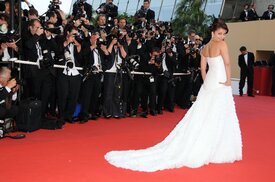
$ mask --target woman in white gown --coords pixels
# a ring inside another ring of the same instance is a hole
[[[105,156],[105,159],[114,166],[137,171],[151,172],[165,169],[178,168],[184,166],[192,168],[196,168],[211,163],[231,163],[242,159],[242,142],[239,124],[235,109],[235,105],[232,94],[231,81],[231,73],[228,50],[224,38],[228,31],[227,26],[222,19],[217,19],[213,22],[212,29],[212,39],[203,49],[201,55],[201,71],[204,82],[200,90],[196,101],[186,114],[169,135],[161,142],[152,147],[145,149],[137,150],[115,151],[108,152]],[[206,75],[206,67],[208,63],[209,69]]]

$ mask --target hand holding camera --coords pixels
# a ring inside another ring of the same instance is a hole
[[[35,34],[39,36],[43,34],[44,33],[44,29],[42,27],[38,27],[35,33]]]
[[[7,87],[11,89],[14,88],[17,84],[16,79],[14,78],[12,79],[7,82],[6,88]]]

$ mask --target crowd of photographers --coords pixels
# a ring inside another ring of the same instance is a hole
[[[5,8],[4,13],[0,14],[0,40],[1,46],[0,59],[10,65],[8,61],[11,57],[16,57],[33,62],[38,62],[37,66],[21,64],[21,72],[24,82],[21,87],[22,99],[30,97],[38,98],[42,104],[42,117],[46,119],[57,118],[64,122],[75,122],[74,112],[78,103],[81,109],[77,117],[81,124],[90,120],[95,120],[99,117],[111,118],[138,117],[147,117],[148,113],[154,116],[163,113],[163,108],[172,113],[176,104],[183,108],[189,108],[192,103],[190,99],[191,95],[196,96],[202,82],[199,69],[200,65],[200,50],[203,45],[203,39],[191,30],[186,39],[174,34],[171,24],[167,22],[155,22],[155,12],[150,9],[150,0],[144,0],[143,4],[135,15],[135,22],[130,25],[124,17],[118,17],[118,7],[108,0],[96,9],[96,23],[92,24],[92,6],[84,0],[79,0],[74,4],[72,14],[67,17],[59,7],[59,1],[51,1],[49,9],[45,14],[40,16],[35,8],[29,2],[25,0],[29,7],[28,11],[23,10],[21,36],[17,38],[15,31],[10,29],[9,22],[9,1],[5,1]],[[64,65],[62,69],[53,67],[53,65]]]

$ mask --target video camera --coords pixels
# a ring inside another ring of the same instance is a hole
[[[50,2],[50,3],[48,7],[49,11],[54,11],[61,8],[60,7],[59,5],[63,4],[62,3],[62,2],[58,0],[53,0],[51,1]]]

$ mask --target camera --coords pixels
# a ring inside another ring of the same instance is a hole
[[[22,79],[16,78],[15,77],[17,85],[21,85],[21,86],[26,84],[26,81]]]
[[[42,51],[43,59],[39,60],[40,69],[41,68],[48,68],[53,66],[54,64],[54,59],[52,57],[51,53],[46,49]]]
[[[46,26],[44,26],[44,30],[48,31],[54,34],[60,35],[62,31],[61,28],[62,27],[57,27],[49,28]]]
[[[110,3],[105,3],[102,7],[97,9],[96,12],[98,14],[105,14],[105,15],[113,17],[112,14],[116,12],[114,12],[115,10],[115,6],[112,2]]]
[[[74,66],[74,61],[72,60],[70,52],[67,50],[66,50],[64,54],[65,60],[65,66],[68,68],[72,69]]]
[[[59,6],[61,3],[61,1],[57,0],[52,0],[51,2],[50,0],[50,5],[48,7],[49,11],[54,11],[61,8]]]
[[[135,36],[135,30],[134,32],[135,27],[134,26],[129,24],[130,25],[126,25],[126,30],[129,37],[134,38]]]
[[[98,73],[99,73],[99,68],[96,66],[94,65],[90,67],[85,69],[84,72],[82,81],[85,82],[90,76],[94,74],[94,75]]]
[[[107,44],[107,40],[106,42],[103,38],[99,37],[97,40],[97,47],[101,47],[99,46],[104,45],[106,46]]]
[[[138,30],[136,33],[137,38],[142,44],[145,43],[145,38],[143,36],[143,30]]]
[[[73,7],[73,11],[74,19],[77,20],[75,19],[80,19],[82,17],[86,18],[86,13],[84,13],[81,7],[84,6],[86,0],[77,0]]]
[[[12,42],[19,37],[18,36],[18,35],[16,31],[15,30],[11,30],[6,33],[0,33],[0,43],[8,43]]]
[[[156,58],[155,56],[155,63],[160,64],[162,63],[162,57],[161,56],[157,56]]]
[[[128,64],[130,68],[130,70],[138,70],[140,61],[140,56],[138,55],[131,55],[133,56],[128,56],[126,59],[126,61]]]
[[[194,54],[198,52],[200,50],[198,48],[194,48],[194,47],[190,49],[190,54]]]
[[[110,41],[114,39],[115,38],[116,38],[119,44],[124,45],[125,41],[123,34],[123,32],[119,29],[116,27],[114,27],[111,31],[109,35],[107,35],[107,39]]]

